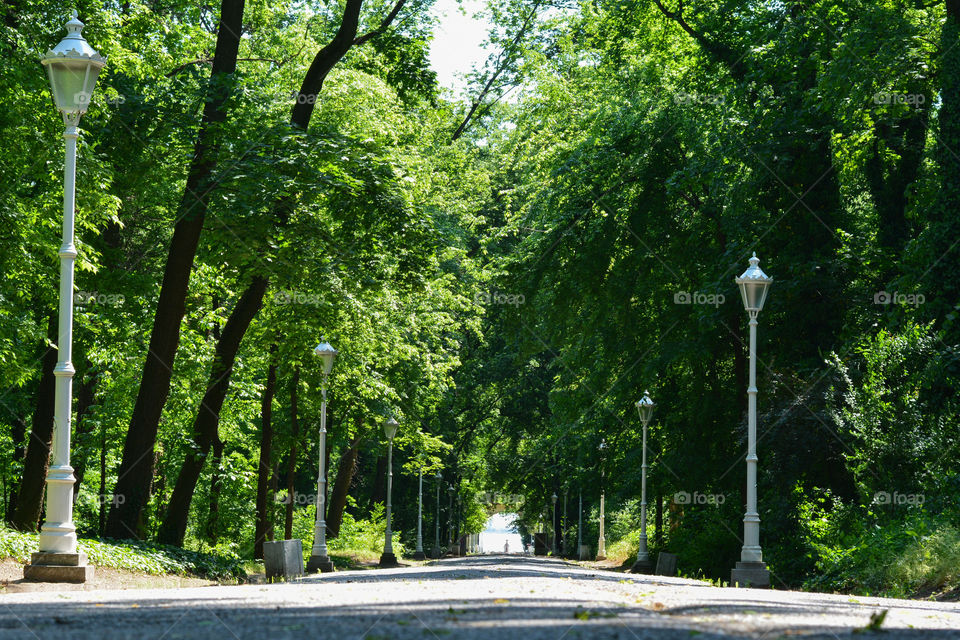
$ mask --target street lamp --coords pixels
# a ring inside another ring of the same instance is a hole
[[[605,560],[605,503],[604,470],[604,461],[605,451],[607,446],[605,440],[601,440],[599,447],[600,455],[600,467],[601,484],[599,526],[599,536],[596,560]]]
[[[392,545],[392,454],[393,441],[398,427],[398,423],[392,416],[384,424],[384,433],[388,440],[388,460],[387,483],[387,497],[385,517],[386,526],[385,531],[385,541],[384,550],[379,562],[380,568],[399,567],[396,557],[393,552]]]
[[[637,559],[631,569],[632,573],[650,573],[652,567],[647,548],[647,502],[646,498],[647,458],[647,437],[648,425],[652,417],[655,405],[647,390],[645,391],[643,397],[635,403],[643,427],[642,444],[641,487],[641,529]]]
[[[417,538],[416,549],[413,557],[415,560],[422,561],[426,559],[423,548],[422,529],[422,523],[423,483],[423,464],[421,459],[420,464],[418,482],[418,508],[417,531]]]
[[[579,491],[578,518],[577,554],[578,560],[585,560],[584,556],[582,540],[583,529],[582,520],[583,505],[582,504],[582,487]]]
[[[552,505],[553,506],[552,523],[553,535],[552,552],[555,557],[559,554],[558,543],[557,503],[558,497],[556,493],[554,492],[551,497]]]
[[[66,24],[67,36],[40,60],[46,68],[55,105],[62,115],[65,127],[65,153],[62,244],[59,250],[60,270],[58,347],[59,358],[54,371],[56,379],[55,412],[51,462],[46,477],[46,500],[45,522],[39,535],[39,552],[32,555],[31,564],[24,567],[24,579],[56,582],[85,582],[93,578],[93,567],[87,564],[86,554],[77,551],[76,529],[72,521],[74,477],[70,461],[72,378],[75,372],[72,362],[72,340],[74,263],[78,253],[74,243],[74,202],[78,125],[81,117],[87,110],[99,74],[107,60],[90,46],[81,34],[84,24],[78,20],[76,10]]]
[[[307,572],[331,572],[335,570],[328,556],[326,541],[325,506],[326,496],[326,419],[327,389],[328,379],[338,353],[328,342],[322,341],[313,350],[314,354],[320,357],[322,362],[322,383],[321,388],[322,398],[319,439],[320,443],[316,504],[316,514],[314,534],[314,541],[307,567]]]
[[[448,487],[448,493],[449,497],[448,506],[448,531],[449,547],[452,549],[454,541],[453,534],[454,536],[453,527],[453,497],[456,490],[453,484],[451,482]],[[458,555],[455,552],[454,555]]]
[[[747,488],[747,501],[744,519],[744,542],[741,553],[741,559],[731,573],[731,584],[735,586],[770,587],[769,573],[763,560],[759,539],[760,520],[757,505],[757,466],[756,441],[757,437],[756,410],[757,389],[756,384],[756,349],[757,317],[763,306],[773,279],[767,276],[759,267],[759,260],[754,253],[749,261],[750,265],[744,273],[735,280],[740,289],[745,309],[749,317],[749,356],[748,417]]]
[[[436,501],[435,524],[435,544],[432,554],[434,558],[440,558],[442,554],[439,543],[440,523],[440,491],[442,483],[442,474],[439,470],[435,475],[436,483]]]

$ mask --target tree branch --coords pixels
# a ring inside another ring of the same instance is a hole
[[[354,40],[354,46],[360,46],[369,40],[382,34],[390,25],[394,20],[404,5],[407,0],[397,0],[397,1],[390,13],[382,20],[380,25],[375,29],[359,37]]]

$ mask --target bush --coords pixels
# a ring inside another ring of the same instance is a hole
[[[328,540],[328,547],[331,551],[354,552],[379,555],[383,552],[386,529],[384,507],[382,503],[375,503],[368,520],[358,520],[346,510],[344,513],[339,535],[335,538]],[[392,543],[395,556],[402,556],[406,551],[400,540],[400,534],[394,530]]]
[[[185,550],[177,547],[141,542],[82,539],[78,541],[78,549],[86,554],[93,565],[140,572],[156,575],[170,574],[194,576],[216,580],[229,579],[244,580],[246,576],[241,560],[235,555],[214,555]],[[0,528],[0,557],[9,557],[24,563],[29,561],[31,553],[39,550],[39,535],[18,532]]]

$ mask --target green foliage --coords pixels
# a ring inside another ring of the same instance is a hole
[[[367,519],[356,519],[349,512],[345,512],[339,535],[328,542],[328,548],[333,552],[353,552],[382,554],[384,547],[386,526],[384,505],[380,503],[375,503]],[[400,557],[405,554],[406,550],[400,542],[400,534],[394,530],[392,543],[394,554]]]
[[[241,559],[235,554],[207,554],[190,551],[167,545],[159,545],[143,542],[79,539],[78,550],[86,553],[92,565],[158,575],[171,574],[204,578],[215,580],[245,580],[246,574]],[[0,528],[0,557],[8,557],[23,563],[29,562],[30,554],[38,550],[39,541],[37,534],[22,533]]]

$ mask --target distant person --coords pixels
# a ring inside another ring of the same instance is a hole
[[[507,554],[510,552],[509,549],[509,541],[508,539],[505,543],[504,549],[504,553]]]

